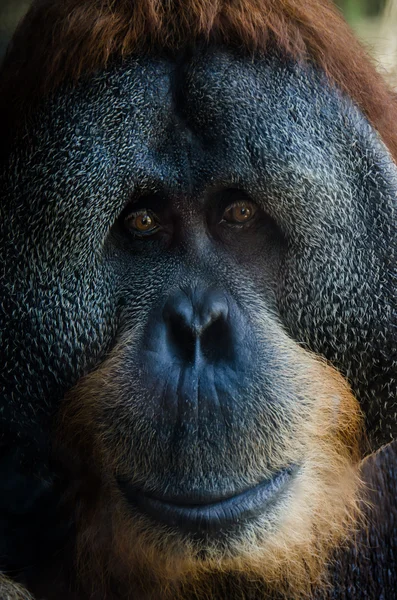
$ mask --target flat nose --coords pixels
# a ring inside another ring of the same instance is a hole
[[[228,306],[224,292],[212,289],[197,293],[193,291],[187,292],[179,290],[170,296],[167,300],[163,310],[163,318],[167,329],[168,339],[180,356],[190,362],[194,361],[200,354],[211,360],[221,356],[226,349],[227,339],[229,339]]]

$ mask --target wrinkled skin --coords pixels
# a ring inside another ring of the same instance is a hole
[[[121,467],[121,476],[150,491],[178,494],[233,493],[256,484],[276,467],[254,449],[282,445],[280,432],[291,426],[289,438],[296,434],[294,416],[302,400],[296,381],[298,365],[289,363],[298,344],[327,359],[346,376],[363,410],[371,450],[395,438],[396,359],[395,292],[397,170],[387,150],[357,108],[310,68],[303,69],[273,55],[254,61],[222,50],[198,50],[195,54],[172,58],[131,58],[71,88],[63,88],[36,113],[26,127],[27,136],[12,149],[1,180],[1,311],[4,359],[0,424],[4,439],[2,479],[10,489],[8,472],[15,473],[4,511],[8,523],[20,490],[30,481],[34,502],[20,511],[35,516],[39,531],[47,531],[48,507],[56,504],[59,483],[48,463],[48,447],[53,420],[66,393],[122,343],[124,351],[107,398],[108,406],[100,412],[101,428],[114,444],[130,443],[131,453]],[[212,328],[196,356],[179,334],[181,322],[164,315],[167,302],[174,308],[182,303],[188,312],[220,304],[220,330]],[[159,217],[162,230],[154,236],[136,237],[124,219],[138,208],[149,209]],[[5,531],[4,566],[23,568],[31,559],[29,547],[21,554],[19,533]],[[257,206],[256,218],[241,227],[221,222],[226,208],[241,199]],[[200,356],[208,365],[197,375],[183,365],[198,365]],[[54,542],[53,533],[42,544],[43,555]],[[230,447],[238,449],[228,463],[223,460]],[[199,444],[203,454],[196,460]]]

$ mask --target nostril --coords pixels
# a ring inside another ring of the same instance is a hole
[[[194,362],[196,351],[197,339],[190,328],[184,327],[180,327],[176,326],[170,328],[169,335],[169,340],[176,350],[176,354],[180,354],[183,359],[190,363]]]
[[[210,362],[214,363],[219,361],[232,359],[233,355],[233,346],[231,332],[229,323],[222,312],[216,319],[212,321],[210,326],[206,328],[200,340],[200,347],[202,355]]]
[[[188,297],[182,292],[179,292],[169,297],[163,309],[163,317],[167,330],[169,343],[171,344],[177,354],[182,354],[182,358],[190,362],[193,360],[195,351],[196,339],[195,333],[193,329],[193,323],[194,313],[192,304]]]
[[[180,357],[193,363],[198,352],[207,358],[219,358],[228,354],[228,346],[230,342],[230,336],[228,318],[229,308],[224,294],[216,291],[207,291],[198,298],[179,291],[168,298],[163,310],[163,318],[166,325],[168,340],[173,349]]]

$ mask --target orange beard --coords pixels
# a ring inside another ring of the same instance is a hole
[[[153,522],[143,514],[136,515],[122,495],[114,480],[114,474],[125,460],[125,448],[110,448],[105,430],[94,430],[102,407],[111,393],[112,369],[118,362],[117,354],[79,384],[66,401],[61,428],[61,446],[85,466],[88,479],[78,485],[77,530],[78,567],[82,586],[104,598],[123,598],[167,600],[246,598],[256,590],[260,590],[259,596],[291,599],[308,598],[315,586],[326,584],[325,566],[333,549],[345,542],[359,518],[358,499],[359,482],[358,471],[362,419],[358,404],[341,376],[332,368],[297,347],[289,347],[288,352],[294,353],[295,375],[304,404],[289,407],[290,428],[281,427],[267,448],[258,447],[258,452],[268,452],[274,472],[284,465],[300,464],[299,472],[272,510],[228,535],[226,541],[198,542],[180,532]],[[233,581],[229,591],[225,591],[226,581]],[[118,590],[116,594],[110,591],[110,586]]]

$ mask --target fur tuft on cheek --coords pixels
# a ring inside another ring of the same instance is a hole
[[[7,578],[6,576],[0,574],[0,584],[1,600],[34,600],[28,591],[23,587]]]
[[[309,597],[313,589],[326,583],[326,564],[333,550],[346,542],[360,521],[359,498],[360,482],[358,474],[362,436],[362,417],[357,403],[343,379],[335,370],[297,347],[288,347],[295,359],[294,375],[302,397],[300,402],[281,404],[280,410],[288,411],[288,417],[268,445],[267,464],[275,471],[282,465],[299,464],[298,472],[272,509],[215,539],[203,541],[151,521],[146,516],[136,513],[125,501],[114,480],[115,456],[121,457],[126,448],[122,445],[108,457],[109,433],[104,432],[99,416],[101,399],[112,391],[106,374],[114,365],[115,358],[81,383],[67,400],[61,427],[64,453],[66,448],[83,465],[81,483],[77,486],[78,512],[76,516],[78,533],[77,560],[82,585],[103,598],[113,597],[172,600],[238,598],[249,597],[258,589],[263,596],[292,600]]]

